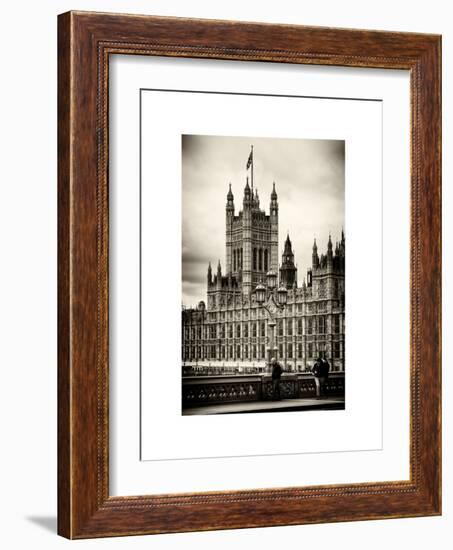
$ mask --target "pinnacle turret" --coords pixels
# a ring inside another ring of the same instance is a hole
[[[312,255],[312,268],[315,269],[319,267],[320,259],[319,261],[318,250],[316,240],[316,238],[314,238],[314,241]]]
[[[292,245],[288,232],[284,247],[284,255],[291,255],[292,253]]]
[[[333,247],[330,232],[329,235],[327,250],[327,266],[330,267],[332,266],[333,262]]]
[[[227,199],[228,201],[232,201],[234,200],[234,196],[233,196],[231,183],[229,183],[229,190],[227,194]]]
[[[246,183],[244,190],[244,196],[243,201],[244,209],[250,209],[253,205],[253,194],[249,184],[249,180],[247,176]]]
[[[293,288],[297,288],[297,269],[294,262],[294,254],[293,254],[291,241],[288,234],[284,245],[284,249],[282,257],[282,263],[280,269],[280,278],[281,284],[285,286],[289,290]]]
[[[259,205],[260,203],[259,199],[258,190],[259,189],[255,188],[254,200],[254,204],[256,209],[259,209]]]
[[[328,252],[329,250],[332,251],[332,244],[331,235],[329,232],[328,247]]]
[[[275,184],[275,182],[273,182],[273,189],[271,193],[271,200],[277,200],[278,196],[277,195]]]

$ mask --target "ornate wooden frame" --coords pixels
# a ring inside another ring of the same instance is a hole
[[[435,35],[340,29],[81,12],[70,12],[59,16],[58,195],[59,312],[58,377],[59,418],[58,423],[58,532],[67,538],[77,538],[234,528],[433,515],[441,514],[441,69],[441,37]],[[108,86],[110,54],[133,54],[381,68],[410,70],[411,86],[411,274],[410,281],[411,325],[411,412],[410,481],[310,487],[126,497],[109,497],[108,482],[108,406]]]

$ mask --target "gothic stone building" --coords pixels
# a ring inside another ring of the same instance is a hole
[[[334,247],[330,235],[326,253],[319,256],[316,239],[313,246],[312,265],[299,287],[291,240],[287,235],[280,267],[278,263],[278,199],[274,183],[271,195],[269,215],[260,208],[258,192],[251,189],[247,180],[243,200],[243,208],[236,216],[231,184],[227,195],[226,212],[226,267],[223,273],[220,262],[214,275],[210,263],[207,274],[207,304],[201,300],[196,308],[182,308],[182,349],[183,369],[206,370],[224,372],[256,372],[264,369],[267,355],[268,337],[267,311],[256,303],[254,290],[259,283],[266,285],[266,275],[269,270],[279,273],[279,284],[285,285],[288,291],[287,306],[276,315],[275,340],[278,359],[288,371],[305,371],[311,368],[319,353],[327,358],[333,371],[344,371],[345,361],[345,238],[342,230],[340,241]]]

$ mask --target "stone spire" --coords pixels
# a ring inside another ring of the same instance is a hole
[[[329,235],[327,250],[327,267],[332,267],[333,263],[333,247],[330,232]]]
[[[217,269],[216,281],[217,283],[217,288],[221,288],[222,286],[222,273],[220,260],[219,258]]]
[[[275,182],[273,182],[273,189],[271,193],[271,201],[276,201],[278,197],[277,194],[275,184]]]
[[[227,201],[233,201],[234,199],[234,195],[233,197],[231,182],[229,184],[229,190],[227,194]]]
[[[282,263],[280,269],[280,280],[281,284],[285,286],[288,290],[292,289],[295,284],[297,288],[297,269],[294,262],[294,254],[292,250],[292,244],[288,233],[284,246],[284,250],[282,256]]]
[[[316,240],[316,238],[314,238],[314,241],[312,255],[312,265],[313,269],[315,269],[319,267],[319,261],[318,250]]]
[[[252,199],[253,201],[252,192],[249,184],[249,180],[247,176],[246,183],[246,185],[244,189],[244,194],[243,203],[244,209],[249,208],[252,206]]]

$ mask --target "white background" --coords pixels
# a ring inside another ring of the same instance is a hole
[[[452,398],[444,403],[444,517],[247,530],[89,541],[71,543],[55,536],[56,495],[56,14],[69,9],[80,9],[249,20],[317,25],[443,33],[444,86],[443,91],[444,127],[443,138],[444,152],[451,150],[453,119],[451,113],[453,63],[453,25],[448,2],[434,0],[429,3],[418,1],[398,3],[384,0],[377,5],[351,1],[297,2],[282,0],[277,3],[183,1],[55,1],[7,3],[2,10],[2,28],[1,145],[0,182],[2,193],[0,208],[2,266],[0,298],[2,383],[0,393],[2,449],[0,472],[2,544],[5,548],[59,548],[63,546],[133,548],[222,548],[259,546],[266,549],[281,546],[360,549],[365,544],[370,549],[403,544],[417,550],[431,546],[446,550],[452,543],[446,540],[453,523],[452,500],[453,475],[447,463],[452,461],[450,427],[453,411]],[[445,185],[444,194],[444,327],[451,326],[451,295],[452,227],[451,186]],[[444,397],[453,391],[452,375],[444,368]],[[452,180],[452,161],[444,159],[444,182]],[[451,342],[444,338],[444,365],[451,363]]]
[[[382,445],[382,412],[381,408],[382,348],[382,272],[378,268],[369,278],[356,275],[355,286],[347,280],[348,310],[346,314],[347,390],[345,411],[313,411],[306,413],[188,416],[181,416],[181,383],[179,366],[181,345],[180,296],[181,233],[179,209],[164,208],[161,219],[155,212],[155,188],[158,181],[163,205],[181,204],[181,133],[332,139],[346,139],[346,230],[348,243],[347,272],[352,274],[363,261],[364,250],[382,251],[382,173],[382,103],[376,102],[243,95],[191,94],[144,91],[142,99],[142,181],[143,227],[142,280],[142,459],[282,454],[321,451],[380,449]],[[257,91],[265,90],[271,80],[283,92],[293,80],[303,81],[299,72],[270,63],[271,73],[257,73],[257,63],[251,64],[247,71],[228,62],[221,67],[228,72],[223,79],[205,67],[206,83],[199,68],[191,78],[202,90],[216,82],[216,89],[250,90],[250,82]],[[269,472],[287,471],[289,476],[280,482],[286,485],[302,483],[289,475],[288,466],[271,464],[261,469],[251,465],[248,469],[238,457],[226,463],[217,459],[213,469],[223,471],[222,488],[235,488],[239,471],[245,488],[276,485]],[[409,312],[407,285],[409,264],[407,239],[404,246],[393,255],[402,259],[398,277],[403,311]],[[172,296],[152,292],[164,282],[155,266],[156,257],[166,259],[167,270],[173,273],[163,286],[178,289]],[[331,94],[336,95],[333,84],[346,76],[335,70],[329,83],[322,81]],[[407,173],[406,194],[402,194],[401,210],[408,209],[409,177]],[[409,354],[403,352],[399,363],[408,376]],[[408,135],[409,116],[404,117],[405,110],[394,107],[395,119],[400,111],[406,122],[403,135]],[[223,203],[225,195],[220,182],[212,182],[219,185],[218,200]],[[315,78],[319,70],[310,67],[305,78]],[[310,464],[300,461],[298,470],[314,470]],[[279,204],[282,212],[288,202],[280,192]],[[362,321],[371,309],[375,314],[366,325]],[[406,437],[398,434],[405,452],[408,447]],[[180,77],[181,84],[193,88],[185,75]],[[163,220],[166,225],[165,239],[159,238]],[[408,334],[409,318],[408,314],[399,327],[405,326]],[[355,80],[350,88],[362,97]],[[360,194],[360,207],[352,208],[352,200],[358,200]],[[375,289],[366,301],[362,297],[371,288]],[[120,261],[116,264],[131,266],[137,263]],[[223,234],[223,220],[219,220],[218,231]],[[199,465],[204,472],[210,466],[205,462]],[[363,391],[365,369],[368,391]],[[408,139],[399,152],[410,147]],[[408,91],[407,81],[403,78],[403,88]],[[155,387],[166,388],[164,392],[154,391]],[[370,346],[379,351],[369,355]],[[183,60],[190,72],[190,60]],[[229,467],[233,470],[231,480],[227,473]],[[394,307],[388,318],[395,319]],[[156,418],[166,419],[156,426]],[[262,480],[253,476],[261,471]],[[202,478],[193,471],[195,480]],[[127,360],[128,373],[132,363]],[[373,95],[379,93],[374,85]],[[398,160],[407,158],[401,153]],[[155,76],[156,68],[149,70]],[[363,357],[368,358],[365,368]]]

